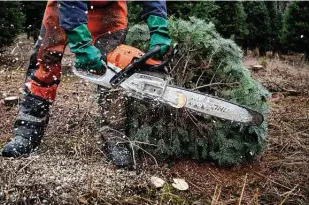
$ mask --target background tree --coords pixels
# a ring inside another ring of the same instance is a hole
[[[0,4],[0,34],[1,32],[0,39],[0,47],[7,45],[13,42],[14,38],[22,31],[22,27],[24,22],[24,16],[22,12],[22,10],[21,3],[16,1],[1,1]]]
[[[24,29],[26,31],[27,35],[28,38],[33,37],[34,41],[36,41],[38,37],[42,21],[46,5],[46,1],[23,1],[22,4],[22,10],[25,16],[25,20]]]
[[[167,4],[168,14],[177,18],[180,18],[185,20],[189,20],[190,17],[194,16],[205,21],[206,22],[215,22],[216,20],[216,14],[219,8],[216,4],[215,1],[167,1]]]
[[[254,49],[257,48],[259,49],[261,55],[264,55],[266,51],[270,50],[270,40],[269,36],[270,30],[270,25],[271,27],[269,13],[265,4],[265,2],[261,1],[245,1],[244,3],[243,1],[244,8],[247,15],[247,19],[248,33],[244,46],[244,48]]]
[[[304,2],[301,1],[297,2],[292,2],[288,7],[284,17],[284,21],[282,31],[282,43],[290,50],[297,52],[304,52],[307,59],[309,59],[309,2]]]
[[[245,39],[248,34],[248,32],[246,20],[247,16],[246,16],[242,2],[238,1],[231,2],[225,1],[219,1],[215,3],[219,8],[216,13],[216,21],[214,22],[217,29],[220,34],[225,38],[232,38],[241,47],[244,43]]]
[[[283,16],[283,12],[280,11],[280,5],[278,2],[272,1],[266,1],[265,4],[267,8],[270,21],[270,27],[268,35],[269,41],[269,50],[273,51],[275,52],[281,50],[280,39],[282,24]]]

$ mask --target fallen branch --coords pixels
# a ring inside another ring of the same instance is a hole
[[[24,166],[19,170],[18,171],[17,173],[21,172],[23,170],[28,166],[34,161],[39,158],[38,157],[37,155],[36,157],[34,157]]]
[[[278,185],[289,190],[293,189],[282,184],[280,184],[280,183],[275,181],[260,173],[256,172],[255,171],[256,174],[268,180],[273,183]]]
[[[245,188],[247,181],[247,176],[248,176],[246,173],[245,177],[244,182],[241,193],[238,203],[238,205],[241,205],[241,202],[243,198]]]
[[[280,205],[283,205],[284,203],[288,198],[295,190],[298,186],[297,184],[294,188],[289,191],[283,194],[287,194],[285,198],[281,201]]]
[[[216,185],[212,199],[211,204],[211,205],[215,205],[218,204],[218,200],[221,194],[221,188],[220,186],[219,190],[217,194],[218,186]]]

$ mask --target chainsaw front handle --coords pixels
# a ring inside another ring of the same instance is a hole
[[[144,54],[141,58],[134,60],[134,63],[131,64],[133,68],[139,68],[141,64],[144,65],[147,60],[153,57],[156,53],[160,52],[161,48],[161,46],[160,45],[156,45],[153,49]],[[178,52],[178,47],[179,47],[177,43],[175,43],[172,48],[171,53],[168,57],[168,58],[164,60],[159,64],[155,65],[150,68],[152,71],[152,69],[156,69],[161,68],[167,65],[173,58]]]
[[[147,60],[154,56],[156,53],[160,52],[161,47],[160,45],[156,45],[153,49],[149,51],[139,58],[134,59],[132,64],[130,64],[122,71],[118,73],[112,78],[110,82],[112,86],[116,86],[120,84],[128,75],[132,74],[136,71],[138,70],[142,70],[145,65]],[[168,58],[160,63],[161,64],[151,66],[148,70],[149,71],[157,71],[164,70],[164,68],[171,60],[178,51],[178,44],[174,44],[171,54]]]
[[[179,47],[177,43],[176,42],[173,46],[173,47],[170,54],[167,59],[163,60],[160,64],[151,66],[149,69],[150,70],[160,70],[160,69],[164,70],[165,66],[172,60],[177,53],[178,53],[179,49],[178,49]]]
[[[136,60],[140,63],[144,63],[149,59],[155,55],[155,54],[160,52],[161,48],[161,46],[160,45],[156,45],[153,49],[144,54],[141,58],[140,58]]]

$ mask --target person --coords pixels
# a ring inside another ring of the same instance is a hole
[[[18,115],[13,130],[14,138],[2,148],[2,156],[7,157],[14,157],[27,156],[39,146],[49,120],[49,110],[56,97],[56,91],[60,82],[61,72],[61,62],[66,44],[75,55],[75,67],[98,74],[102,73],[106,66],[104,54],[113,50],[120,44],[124,42],[127,29],[127,9],[125,1],[92,1],[88,2],[80,1],[60,1],[48,0],[43,19],[39,38],[35,46],[35,50],[30,58],[30,62],[26,76],[25,89],[25,94],[23,99],[20,104]],[[102,94],[104,98],[115,97],[119,102],[113,102],[106,101],[102,102],[101,113],[113,113],[104,117],[105,124],[108,126],[103,133],[103,137],[107,143],[107,148],[108,156],[115,165],[120,166],[129,166],[132,162],[131,150],[122,143],[118,143],[122,136],[118,134],[124,130],[124,109],[119,109],[119,103],[123,104],[120,92],[108,92],[103,90]],[[155,58],[161,58],[168,50],[171,44],[171,40],[168,34],[167,11],[165,1],[146,1],[141,3],[143,4],[143,12],[142,19],[146,21],[150,31],[150,44],[149,49],[154,48],[157,44],[161,46],[160,52],[156,54]]]

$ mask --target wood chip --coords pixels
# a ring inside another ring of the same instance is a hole
[[[156,188],[160,188],[164,186],[165,182],[164,180],[158,177],[152,176],[151,179],[151,184]]]
[[[9,96],[11,97],[6,97],[4,100],[4,105],[10,107],[12,107],[18,104],[19,100],[19,97],[17,96]]]
[[[18,90],[20,94],[24,94],[25,90],[24,92],[24,88],[19,88]]]
[[[88,204],[88,201],[83,197],[79,197],[78,201],[83,204]]]
[[[184,179],[175,178],[173,179],[174,183],[172,185],[174,188],[179,190],[184,191],[189,189],[189,185],[188,184]]]

